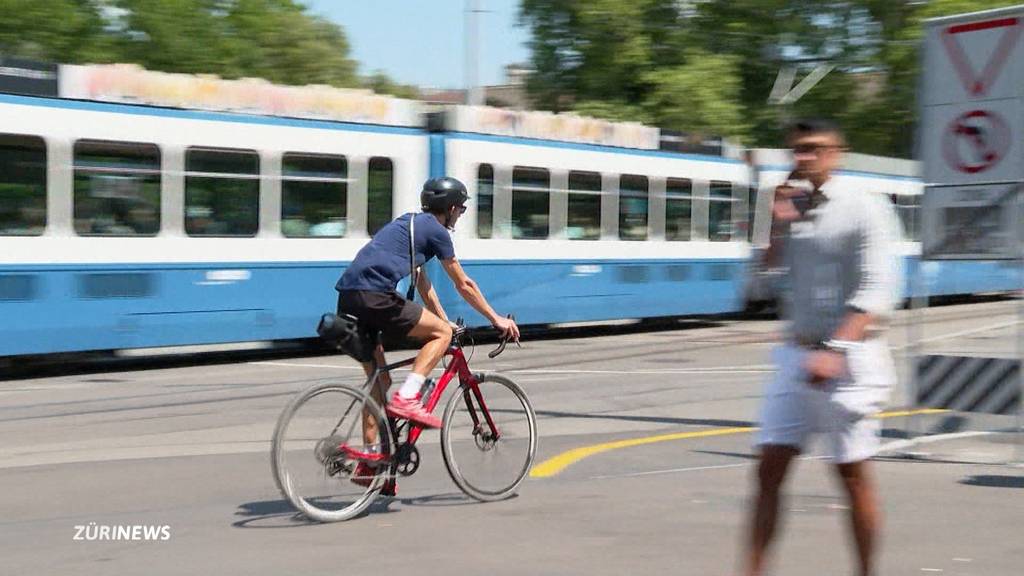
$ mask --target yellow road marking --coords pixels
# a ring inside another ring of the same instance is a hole
[[[546,460],[532,468],[530,476],[534,478],[541,478],[550,477],[558,474],[571,465],[593,455],[619,449],[669,441],[740,434],[756,431],[758,427],[735,427],[728,428],[666,434],[646,437],[614,441],[575,448],[564,452]],[[918,415],[943,413],[949,411],[940,409],[919,409],[887,412],[877,415],[880,419]]]

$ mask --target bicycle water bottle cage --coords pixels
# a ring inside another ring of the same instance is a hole
[[[333,344],[345,353],[360,362],[368,362],[372,359],[374,346],[366,332],[360,329],[359,323],[356,317],[346,314],[341,315],[331,314],[324,314],[321,318],[317,327],[317,332],[321,338]]]

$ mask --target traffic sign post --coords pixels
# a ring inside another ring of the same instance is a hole
[[[922,209],[921,260],[1017,260],[1020,268],[1020,288],[1024,288],[1024,142],[1024,5],[926,21],[922,79],[920,86],[921,125],[918,134],[925,187]],[[1021,399],[1017,417],[1018,443],[1016,461],[1024,460],[1024,291],[1019,296],[1016,351]],[[918,379],[918,360],[921,356],[920,325],[908,329],[910,357],[910,397],[916,400],[922,384]],[[924,297],[919,261],[911,281],[911,324],[920,324],[919,304]]]

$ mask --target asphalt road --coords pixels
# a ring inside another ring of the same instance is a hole
[[[733,574],[749,495],[753,456],[750,432],[780,326],[776,321],[683,322],[653,331],[611,330],[595,335],[531,340],[490,362],[480,345],[472,362],[474,369],[504,372],[525,387],[539,416],[538,465],[515,499],[483,505],[464,497],[449,479],[441,460],[437,431],[420,440],[424,464],[415,476],[401,479],[397,498],[380,498],[363,517],[339,524],[314,524],[297,515],[277,491],[268,466],[269,440],[278,414],[292,395],[315,381],[328,379],[356,384],[362,379],[354,362],[338,355],[232,359],[192,366],[152,364],[130,370],[115,364],[107,371],[68,371],[63,375],[0,381],[0,574],[361,574],[415,570],[422,574]],[[876,462],[887,514],[881,557],[883,575],[932,573],[1017,576],[1024,565],[1024,469],[1001,464],[1015,459],[1014,418],[943,414],[900,416],[908,397],[901,386],[884,421],[890,451]],[[785,507],[790,511],[777,552],[776,573],[794,576],[851,573],[844,507],[828,465],[811,450],[790,481]],[[917,329],[929,352],[1012,356],[1016,350],[1015,301],[930,308]],[[154,540],[76,540],[79,527],[158,527],[167,538]],[[889,337],[900,358],[906,346],[909,315],[902,312]],[[915,443],[905,442],[907,427],[934,435]],[[579,458],[582,447],[598,447]]]

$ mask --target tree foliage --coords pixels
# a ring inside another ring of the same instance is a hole
[[[344,87],[362,86],[409,97],[415,91],[397,84],[379,72],[362,79],[357,74],[357,64],[349,57],[350,47],[344,31],[335,24],[309,13],[304,5],[294,0],[46,0],[0,0],[0,54],[64,63],[96,63],[123,62],[136,63],[148,69],[171,72],[216,74],[226,78],[257,77],[283,84],[323,84]]]
[[[825,3],[802,0],[638,0],[630,1],[522,0],[519,21],[531,30],[532,65],[535,71],[527,85],[536,106],[553,110],[573,110],[618,120],[638,120],[669,128],[737,136],[750,146],[778,146],[784,121],[798,114],[836,117],[845,127],[855,150],[904,157],[912,154],[923,19],[1018,4],[1021,0],[932,0],[924,3],[901,0],[831,0]],[[780,107],[767,100],[780,69],[788,65],[797,68],[799,79],[823,62],[837,66],[822,82],[792,106]]]

